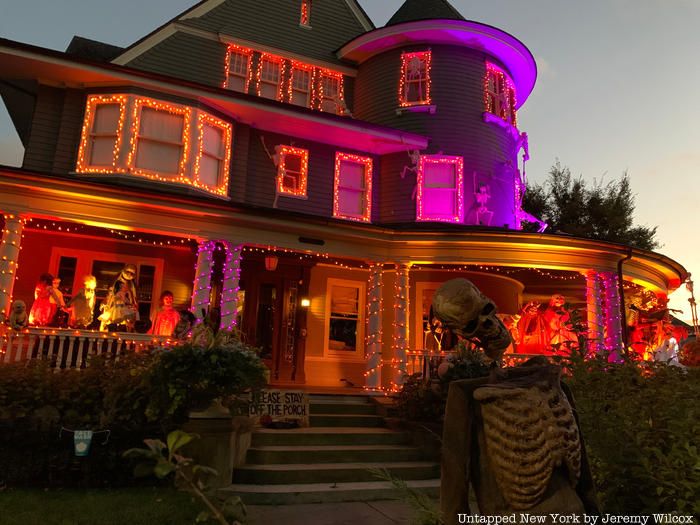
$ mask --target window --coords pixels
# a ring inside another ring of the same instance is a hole
[[[113,96],[92,96],[88,97],[80,147],[78,157],[78,170],[87,173],[115,171],[119,152],[127,105],[127,97],[122,95]]]
[[[306,197],[307,192],[308,159],[309,155],[308,150],[286,146],[279,146],[278,152],[279,158],[278,164],[277,187],[277,192],[283,195],[299,197]]]
[[[137,99],[134,108],[134,141],[131,156],[131,163],[134,173],[147,175],[151,173],[157,174],[161,177],[185,177],[184,171],[187,158],[187,153],[185,145],[189,135],[189,127],[190,109],[158,102],[148,99]]]
[[[281,100],[281,82],[282,76],[283,60],[279,57],[263,53],[260,58],[257,77],[257,95],[274,100]]]
[[[431,81],[430,77],[431,61],[431,51],[422,51],[424,52],[406,53],[401,54],[402,64],[400,77],[399,96],[399,100],[400,106],[405,107],[417,105],[426,105],[431,104]]]
[[[415,335],[415,348],[431,352],[443,352],[451,350],[456,343],[456,340],[449,330],[445,330],[437,319],[431,315],[431,310],[433,298],[435,293],[442,283],[435,282],[415,282],[416,291],[415,300],[418,301],[418,306],[414,309],[415,315],[416,328],[410,332]]]
[[[94,95],[88,97],[76,169],[77,173],[125,174],[134,175],[164,182],[186,184],[225,197],[228,191],[228,172],[231,153],[232,125],[203,111],[185,106],[132,95],[118,95],[98,96]]]
[[[334,217],[367,222],[371,221],[371,193],[372,159],[368,157],[363,157],[342,153],[337,153],[335,163],[334,198]]]
[[[326,341],[328,353],[332,355],[351,357],[363,357],[364,329],[364,283],[334,279],[329,279],[327,291],[327,333]]]
[[[486,111],[499,117],[508,123],[517,126],[516,108],[516,96],[514,84],[510,78],[503,70],[491,63],[487,63],[484,91]]]
[[[198,119],[198,130],[199,144],[197,157],[195,161],[195,177],[197,183],[215,192],[220,188],[226,189],[228,185],[228,169],[231,153],[231,140],[232,130],[230,124],[200,112]]]
[[[321,76],[319,91],[319,108],[321,111],[335,114],[340,114],[344,105],[343,78],[342,74],[324,70]]]
[[[251,65],[253,50],[232,44],[228,48],[226,66],[226,75],[224,87],[236,91],[247,93],[248,91],[251,78]]]
[[[310,20],[311,16],[312,0],[301,0],[300,25],[310,28]]]
[[[463,222],[463,161],[462,157],[432,155],[434,156],[421,156],[419,163],[418,176],[417,203],[417,221],[456,222]]]
[[[289,81],[290,85],[288,89],[289,93],[289,102],[300,106],[309,107],[310,105],[310,99],[312,71],[312,67],[309,67],[295,63],[293,66]]]

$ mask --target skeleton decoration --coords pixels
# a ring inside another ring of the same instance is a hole
[[[433,311],[435,316],[443,325],[457,335],[474,342],[483,349],[491,359],[498,360],[512,341],[508,331],[496,314],[497,310],[496,306],[488,297],[484,296],[476,286],[466,279],[460,278],[445,282],[436,292],[433,299]]]
[[[475,200],[478,207],[476,212],[477,224],[481,225],[490,226],[494,213],[488,208],[487,204],[491,197],[491,191],[489,185],[480,184],[477,190],[475,190]],[[476,180],[476,173],[475,178]]]

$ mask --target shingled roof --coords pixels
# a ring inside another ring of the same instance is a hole
[[[403,4],[387,23],[386,26],[421,20],[440,19],[465,20],[458,10],[451,5],[447,0],[406,0]]]

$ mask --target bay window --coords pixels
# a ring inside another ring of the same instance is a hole
[[[435,155],[430,156],[421,156],[418,169],[417,200],[417,221],[458,222],[463,222],[463,194],[464,190],[463,179],[463,157]]]
[[[333,217],[366,222],[370,222],[371,216],[372,158],[336,152],[335,167]]]
[[[92,96],[88,100],[82,134],[83,139],[80,144],[78,166],[80,172],[89,173],[117,171],[117,157],[119,152],[127,107],[127,97],[122,95],[112,96]]]

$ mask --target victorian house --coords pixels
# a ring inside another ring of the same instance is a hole
[[[620,348],[624,343],[622,293],[633,288],[662,298],[687,279],[683,266],[662,255],[615,244],[550,234],[521,208],[529,150],[516,114],[536,85],[537,67],[530,50],[515,37],[495,27],[467,20],[445,0],[407,0],[384,27],[376,28],[356,0],[203,0],[125,49],[75,37],[65,53],[0,39],[0,92],[26,151],[20,168],[0,166],[0,208],[4,215],[0,265],[0,308],[7,313],[14,298],[31,304],[37,279],[42,272],[58,275],[66,299],[78,292],[83,274],[96,276],[98,302],[125,263],[136,265],[141,318],[154,315],[161,292],[172,291],[177,309],[190,309],[198,318],[213,305],[221,309],[224,327],[238,326],[247,341],[261,348],[272,372],[272,383],[340,387],[350,384],[370,388],[391,388],[424,354],[441,350],[429,328],[431,295],[442,282],[460,276],[469,278],[506,314],[517,315],[528,301],[546,302],[556,293],[584,312],[591,347]],[[72,337],[92,338],[89,332],[32,327],[25,333],[55,337],[57,345]],[[13,358],[5,333],[5,360]],[[533,231],[522,231],[525,222],[537,224]]]

